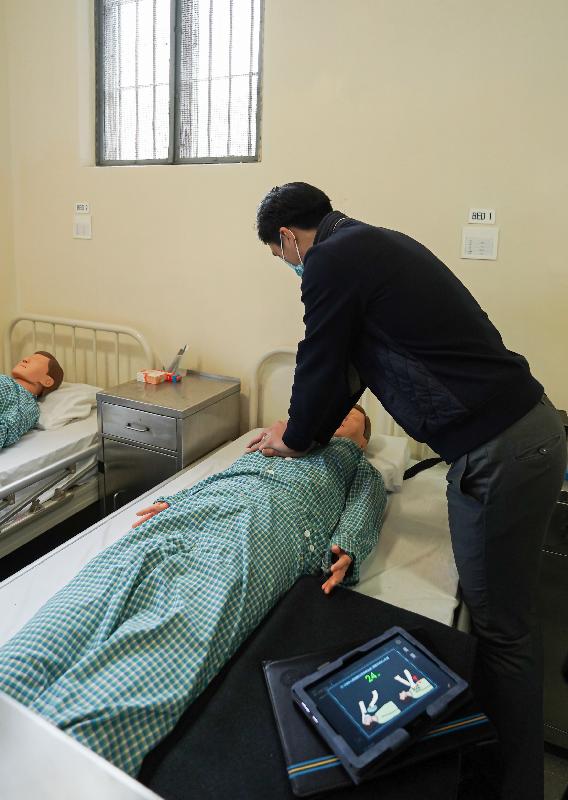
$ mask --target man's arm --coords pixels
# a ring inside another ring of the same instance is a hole
[[[348,368],[348,379],[345,385],[345,392],[343,396],[339,395],[334,400],[333,405],[327,409],[329,416],[321,414],[318,420],[318,430],[314,437],[315,441],[323,445],[327,444],[333,436],[339,425],[352,408],[360,399],[366,387],[361,381],[360,377],[354,367],[351,364]]]
[[[387,495],[382,476],[363,456],[360,462],[349,490],[344,509],[338,524],[332,535],[330,545],[336,545],[353,559],[343,582],[346,586],[358,583],[361,563],[371,552],[376,545],[386,506]],[[332,554],[330,548],[323,565],[326,569],[330,569]]]
[[[362,318],[363,307],[357,282],[347,272],[343,263],[328,255],[322,257],[315,251],[308,259],[302,285],[302,301],[305,307],[305,338],[299,345],[287,428],[282,438],[286,446],[297,451],[305,451],[316,438],[323,444],[327,442],[357,397],[353,400],[349,385],[349,373],[353,343]],[[325,430],[320,429],[323,418]]]

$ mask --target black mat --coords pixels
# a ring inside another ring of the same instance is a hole
[[[422,629],[436,654],[466,680],[470,679],[475,651],[475,641],[472,637],[421,616],[345,589],[339,589],[330,596],[322,594],[319,578],[306,577],[299,580],[200,697],[188,709],[172,733],[145,758],[139,779],[166,800],[194,799],[213,800],[217,798],[287,800],[293,798],[261,666],[262,660],[283,658],[372,638],[395,624],[416,632]],[[378,798],[382,800],[451,800],[456,797],[461,756],[455,751],[358,787],[343,789],[331,795],[339,800]]]

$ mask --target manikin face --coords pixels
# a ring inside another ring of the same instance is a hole
[[[352,408],[336,431],[334,436],[339,437],[348,438],[352,440],[364,450],[367,446],[367,442],[364,437],[365,423],[365,417],[363,413],[356,408]]]
[[[24,358],[16,364],[12,371],[12,377],[26,382],[31,386],[25,387],[37,395],[41,395],[44,389],[49,388],[53,385],[54,381],[48,374],[49,360],[46,356],[35,353]]]

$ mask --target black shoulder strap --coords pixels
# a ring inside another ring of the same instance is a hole
[[[404,472],[403,479],[404,480],[410,479],[419,473],[442,462],[444,459],[437,457],[435,458],[429,458],[421,461],[410,467]]]

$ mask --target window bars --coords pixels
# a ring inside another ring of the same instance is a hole
[[[97,116],[97,164],[180,163],[259,160],[260,73],[262,17],[262,0],[96,0]]]

